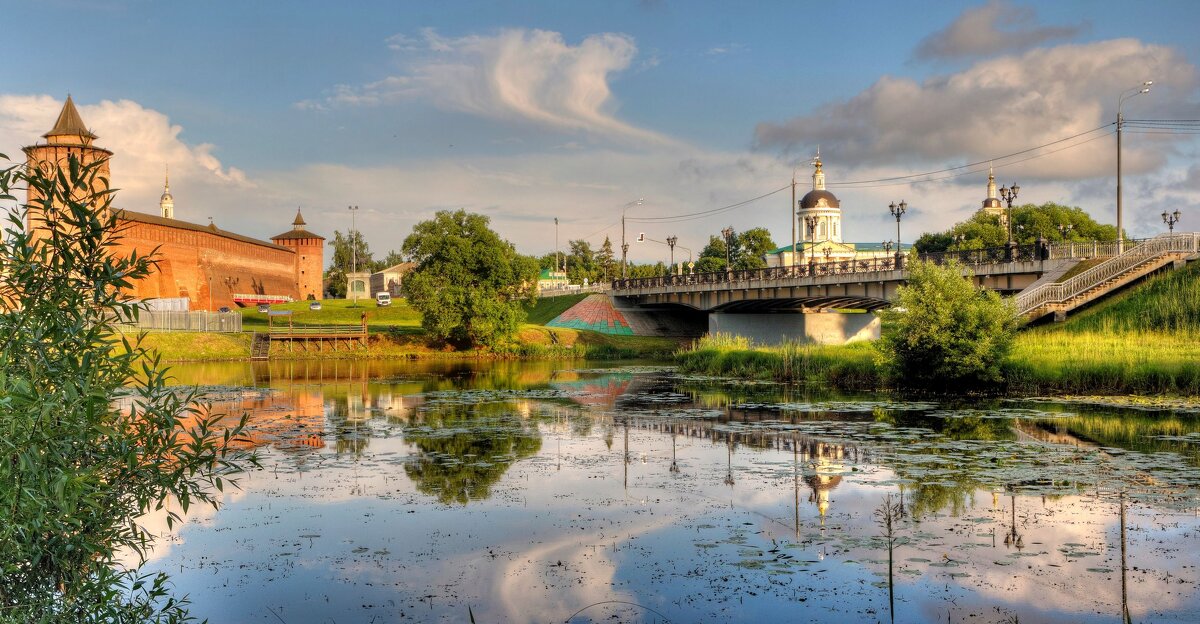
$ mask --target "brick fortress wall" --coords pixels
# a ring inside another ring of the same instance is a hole
[[[297,288],[295,271],[297,255],[289,249],[242,240],[220,230],[208,231],[199,226],[195,229],[142,221],[148,216],[126,213],[119,219],[121,236],[116,253],[128,255],[133,250],[143,255],[158,247],[158,268],[151,276],[136,283],[133,295],[140,299],[189,297],[192,310],[215,309],[224,306],[234,308],[233,294],[253,294],[284,295],[299,299],[304,298]]]

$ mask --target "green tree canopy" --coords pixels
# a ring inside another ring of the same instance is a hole
[[[1032,245],[1040,236],[1051,242],[1072,241],[1112,241],[1116,239],[1116,226],[1097,223],[1092,217],[1080,208],[1047,202],[1039,206],[1030,204],[1012,207],[1012,235],[1014,240],[1023,245]],[[923,234],[915,243],[916,250],[921,253],[977,249],[1002,246],[1008,241],[1008,234],[999,217],[980,210],[967,220],[959,223],[944,232]]]
[[[325,271],[324,278],[327,283],[326,293],[335,298],[341,298],[346,296],[346,275],[354,270],[371,272],[376,269],[369,247],[361,233],[356,231],[345,234],[335,230],[333,239],[329,242],[332,249],[331,266]]]
[[[973,385],[982,385],[1001,381],[1001,363],[1009,350],[1019,321],[1012,302],[1001,299],[998,293],[978,287],[963,277],[963,267],[954,262],[939,266],[930,262],[912,262],[906,284],[898,289],[895,305],[882,313],[884,331],[878,346],[893,379],[903,386],[948,390]]]
[[[465,347],[484,346],[495,349],[507,346],[515,335],[524,316],[519,299],[534,296],[538,269],[536,262],[517,253],[511,243],[502,239],[489,228],[488,217],[461,211],[439,211],[434,219],[418,223],[403,244],[403,253],[418,265],[403,284],[410,302],[422,315],[422,325],[432,338]]]
[[[731,268],[737,270],[762,268],[766,266],[763,256],[777,247],[767,229],[759,227],[733,234],[730,239],[729,258]],[[726,269],[726,239],[722,236],[712,235],[696,261],[696,272],[722,271]]]
[[[600,250],[596,255],[596,259],[599,269],[601,278],[606,282],[617,276],[617,264],[611,240],[606,236]]]

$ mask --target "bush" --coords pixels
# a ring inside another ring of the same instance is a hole
[[[1012,302],[1003,300],[997,293],[977,287],[963,276],[963,268],[955,262],[940,266],[931,263],[913,262],[910,267],[907,284],[899,289],[894,307],[882,313],[884,332],[878,345],[889,374],[896,385],[932,389],[957,389],[984,386],[1002,381],[1001,364],[1010,349],[1018,321]]]
[[[120,563],[122,557],[143,556],[153,538],[136,520],[146,512],[175,500],[184,513],[192,503],[214,503],[228,476],[239,471],[239,454],[230,447],[245,421],[221,430],[218,417],[201,412],[192,393],[170,391],[155,357],[115,329],[115,321],[138,313],[123,293],[153,270],[153,259],[136,255],[121,258],[113,253],[118,235],[109,192],[95,192],[96,165],[82,166],[73,156],[65,169],[51,173],[14,167],[0,170],[0,201],[15,201],[12,192],[24,184],[37,200],[10,213],[0,249],[0,431],[0,585],[0,622],[118,622],[179,621],[187,618],[183,602],[169,596],[165,574],[143,575]],[[170,511],[169,525],[180,518]]]

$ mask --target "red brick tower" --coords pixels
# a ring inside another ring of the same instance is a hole
[[[295,264],[296,285],[301,299],[322,299],[323,269],[323,252],[324,238],[305,229],[306,224],[298,208],[293,224],[293,229],[270,238],[279,245],[292,249],[296,253]]]
[[[23,147],[30,170],[37,168],[47,174],[67,166],[68,159],[73,156],[84,166],[99,161],[91,192],[107,190],[110,186],[109,161],[112,155],[111,151],[92,145],[98,137],[86,128],[69,94],[53,128],[44,135],[46,143]],[[37,222],[41,220],[40,211],[30,210],[27,226],[34,231]],[[34,188],[28,191],[28,203],[32,205],[43,198]]]

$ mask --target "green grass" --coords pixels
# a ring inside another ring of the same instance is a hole
[[[1053,328],[1054,331],[1075,333],[1180,332],[1200,335],[1200,262],[1194,262],[1182,269],[1159,274],[1126,292],[1117,294],[1076,315],[1070,316],[1066,322]]]
[[[164,361],[173,362],[237,360],[248,360],[250,351],[250,335],[245,333],[159,332],[151,332],[144,335],[142,345],[157,352]]]
[[[539,298],[533,305],[525,304],[524,309],[527,315],[526,322],[537,325],[544,325],[560,315],[588,296],[588,292],[568,295],[543,298]]]
[[[410,306],[404,298],[395,298],[390,306],[377,307],[373,299],[360,299],[357,303],[346,300],[333,299],[321,301],[322,309],[318,311],[308,310],[311,302],[305,301],[271,305],[271,310],[276,311],[284,310],[293,312],[291,322],[296,325],[356,325],[360,323],[362,314],[366,313],[368,327],[376,331],[394,327],[401,333],[419,330],[421,318],[419,313]],[[268,327],[267,314],[258,312],[256,306],[239,309],[242,316],[243,328],[250,330]],[[278,316],[273,320],[277,324],[288,324],[288,316]]]
[[[699,339],[691,346],[675,353],[680,372],[751,379],[782,381],[801,381],[826,384],[843,388],[879,388],[884,382],[882,371],[877,361],[877,352],[872,344],[863,342],[846,345],[816,345],[789,343],[776,347],[754,347],[747,338],[719,334]]]

